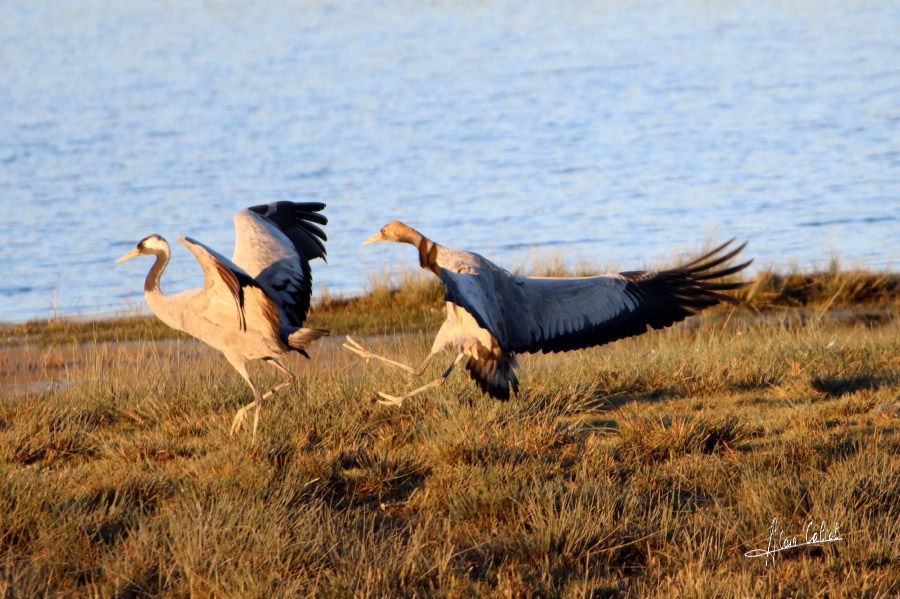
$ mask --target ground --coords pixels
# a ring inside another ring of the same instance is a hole
[[[443,387],[395,408],[374,404],[375,391],[400,392],[422,382],[373,362],[367,365],[339,348],[346,332],[381,352],[415,363],[426,353],[440,317],[439,289],[408,281],[400,291],[377,289],[361,300],[322,302],[309,323],[331,327],[334,337],[313,347],[311,360],[290,361],[299,383],[264,405],[258,438],[228,436],[231,416],[248,398],[246,386],[217,353],[143,318],[105,322],[54,321],[5,328],[0,352],[0,588],[9,596],[449,596],[896,596],[900,587],[900,326],[896,316],[896,278],[878,279],[882,294],[853,296],[859,279],[834,273],[826,284],[805,283],[775,302],[779,281],[767,287],[768,299],[747,296],[749,307],[720,310],[675,327],[587,351],[522,357],[520,397],[501,403],[482,396],[462,370]],[[772,519],[787,536],[802,536],[808,522],[839,528],[840,542],[786,550],[770,563],[743,554],[767,546]],[[261,382],[275,382],[268,368],[254,369]]]

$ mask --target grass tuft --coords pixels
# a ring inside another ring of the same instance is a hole
[[[731,452],[757,433],[753,429],[734,415],[719,416],[689,415],[676,418],[665,416],[655,418],[643,416],[638,409],[630,408],[618,424],[622,442],[619,446],[621,455],[643,461],[655,461],[675,458],[679,456],[695,453]]]

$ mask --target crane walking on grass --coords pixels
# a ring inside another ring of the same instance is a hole
[[[418,248],[419,266],[437,275],[445,287],[446,317],[425,360],[416,368],[372,353],[348,336],[343,347],[368,360],[375,359],[420,376],[435,356],[449,345],[457,351],[454,359],[440,377],[399,397],[379,392],[383,404],[400,405],[403,400],[442,384],[457,364],[465,359],[465,366],[482,391],[495,398],[505,400],[518,391],[516,353],[557,352],[592,347],[668,326],[713,305],[737,300],[722,292],[738,289],[744,283],[719,280],[745,269],[753,260],[731,266],[727,265],[747,244],[729,250],[732,240],[679,267],[656,272],[635,271],[586,277],[556,278],[515,276],[476,253],[447,248],[436,243],[402,222],[392,221],[364,243],[387,241],[406,243]]]
[[[254,409],[253,434],[255,440],[262,401],[293,382],[294,376],[278,359],[294,350],[309,359],[306,349],[310,343],[329,333],[324,329],[302,328],[310,303],[312,278],[309,260],[325,257],[326,233],[318,226],[327,224],[323,203],[295,203],[282,201],[266,205],[254,206],[237,212],[234,217],[236,234],[235,249],[231,260],[195,240],[180,235],[177,239],[193,253],[204,273],[203,288],[167,295],[160,291],[160,278],[169,261],[171,248],[165,239],[156,234],[143,238],[136,247],[117,260],[117,264],[140,255],[152,255],[156,258],[145,280],[145,298],[152,312],[170,327],[183,331],[219,350],[249,385],[254,397],[253,401],[239,409],[232,422],[230,435],[241,428],[249,410]],[[260,358],[285,375],[288,379],[261,395],[248,375],[247,362]]]

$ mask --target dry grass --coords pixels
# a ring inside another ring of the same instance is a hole
[[[852,318],[876,323],[887,321],[900,304],[900,277],[897,273],[862,270],[841,270],[834,264],[830,270],[816,272],[798,271],[782,274],[765,271],[756,274],[741,295],[742,303],[736,310],[737,314],[777,313],[800,319],[815,318],[829,314],[829,310],[848,309],[854,311]],[[443,289],[432,275],[415,271],[402,273],[398,276],[372,279],[367,292],[357,297],[345,297],[326,294],[318,299],[306,325],[361,335],[378,335],[424,331],[439,325],[443,318]],[[148,341],[164,339],[185,339],[189,337],[167,327],[153,316],[131,315],[119,318],[85,320],[64,318],[37,320],[16,324],[0,324],[0,346],[25,345],[41,346],[112,341]],[[553,261],[530,268],[529,272],[542,276],[585,276],[605,271],[584,265],[571,269]],[[722,306],[706,314],[728,314],[730,307]]]
[[[1,347],[0,462],[0,590],[18,596],[448,596],[891,596],[900,589],[900,324],[891,316],[875,322],[832,318],[727,318],[727,313],[590,351],[522,358],[522,396],[504,404],[482,397],[466,377],[456,374],[443,389],[421,396],[399,409],[372,404],[374,390],[396,392],[418,383],[408,376],[356,361],[338,348],[339,336],[316,347],[312,361],[292,362],[299,384],[264,406],[258,442],[226,436],[232,413],[248,398],[244,384],[216,353],[192,341],[26,345]],[[799,535],[808,521],[838,523],[845,539],[838,544],[785,551],[773,565],[742,557],[745,551],[766,546],[768,522],[777,517],[787,532]],[[428,350],[427,332],[366,339],[377,349],[412,361]],[[423,286],[408,310],[437,300]],[[375,315],[393,303],[387,297],[367,299]],[[344,318],[336,301],[315,318]],[[369,326],[390,330],[387,318]]]

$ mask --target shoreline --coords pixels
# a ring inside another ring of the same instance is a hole
[[[704,311],[703,316],[777,315],[792,319],[818,319],[833,315],[877,323],[892,319],[900,306],[900,272],[834,268],[824,271],[759,272],[736,296],[741,301],[733,306],[721,305]],[[424,274],[406,273],[398,279],[374,281],[366,294],[348,297],[325,294],[315,298],[305,326],[325,328],[336,334],[380,335],[415,332],[438,327],[443,318],[443,290],[439,282]],[[148,312],[127,314],[59,316],[16,322],[0,322],[0,346],[77,344],[117,341],[184,339],[188,336],[165,326]],[[590,274],[556,269],[537,270],[541,276],[584,276]]]

